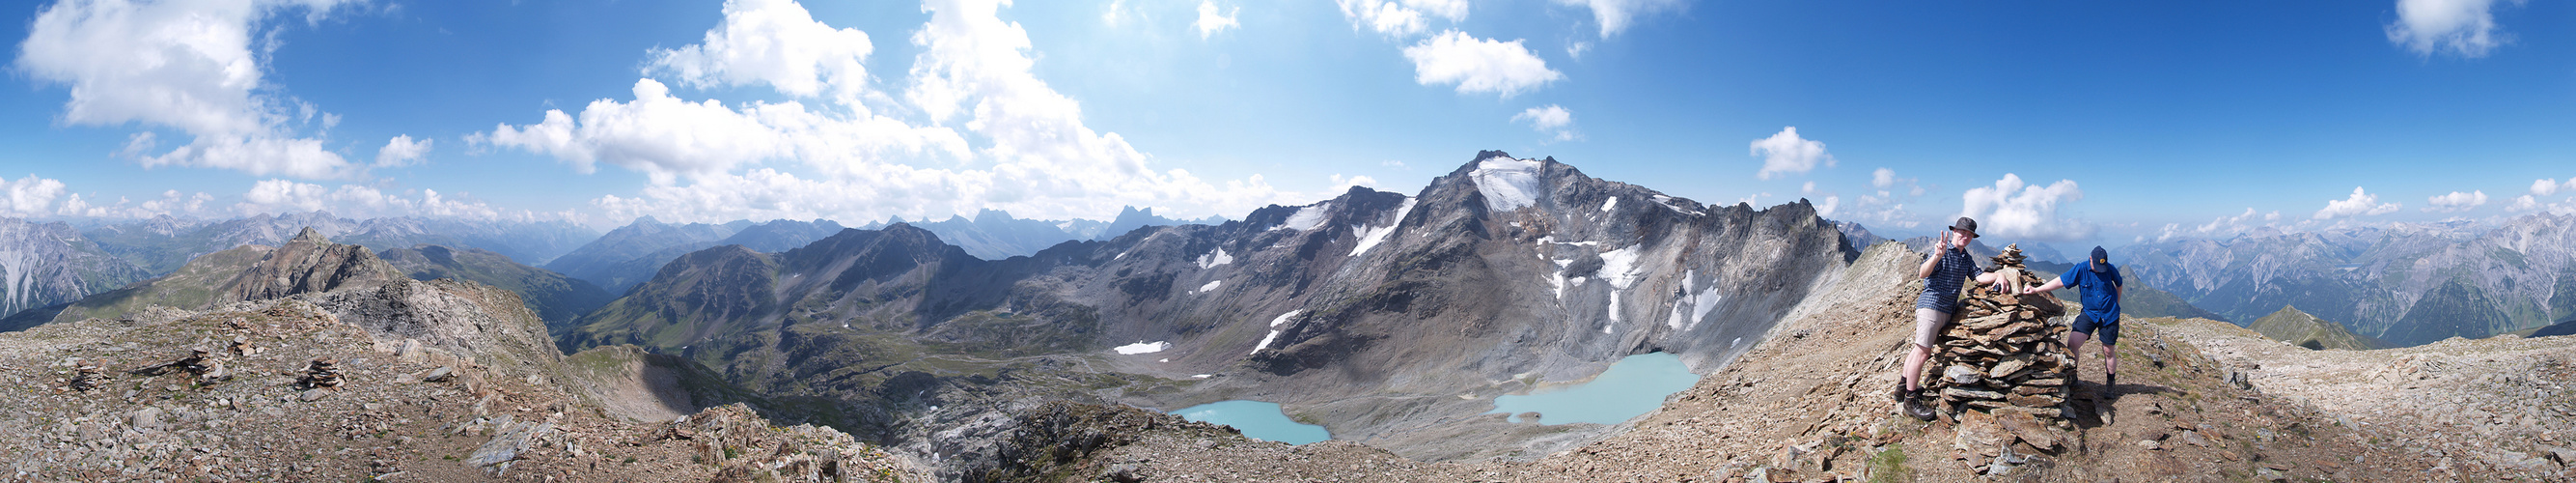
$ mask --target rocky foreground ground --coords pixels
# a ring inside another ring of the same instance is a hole
[[[917,481],[926,479],[898,459],[833,429],[811,426],[777,427],[741,404],[709,408],[678,419],[639,420],[614,412],[598,396],[565,389],[619,384],[562,384],[574,374],[560,357],[518,361],[499,356],[508,341],[473,337],[503,324],[538,324],[508,293],[469,284],[398,282],[451,296],[449,306],[391,304],[409,315],[336,313],[316,304],[322,294],[232,305],[202,312],[155,309],[120,320],[89,319],[0,335],[0,459],[7,460],[6,481]],[[409,323],[465,322],[464,327],[412,328],[462,337],[446,349],[397,336]],[[371,294],[337,292],[338,302]]]
[[[2569,480],[2576,456],[2568,447],[2574,338],[2456,340],[2406,350],[2314,351],[2273,341],[2225,323],[2196,319],[2131,319],[2118,349],[2123,375],[2117,387],[2105,387],[2097,346],[2087,346],[2069,410],[2073,429],[2014,424],[1972,411],[1926,423],[1898,415],[1889,396],[1912,323],[1909,308],[1919,282],[1903,283],[1909,259],[1863,257],[1820,306],[1802,307],[1762,345],[1607,439],[1530,461],[1416,462],[1368,446],[1334,441],[1298,446],[1247,440],[1225,429],[1128,408],[1062,404],[1023,417],[1014,464],[981,477],[993,480],[1060,481],[1898,481],[2286,481]]]

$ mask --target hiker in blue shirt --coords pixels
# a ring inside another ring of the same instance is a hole
[[[2028,288],[2023,291],[2024,295],[2035,294],[2070,286],[2078,287],[2083,308],[2072,324],[2073,332],[2067,334],[2066,346],[2079,363],[2081,349],[2089,334],[2098,333],[2102,348],[2106,376],[2103,386],[2105,392],[2115,389],[2117,364],[2114,348],[2120,332],[2119,318],[2120,314],[2119,303],[2123,290],[2124,281],[2119,269],[2108,261],[2106,250],[2097,246],[2092,250],[2090,259],[2041,286]]]
[[[2004,289],[1997,274],[1987,272],[1977,265],[1966,249],[1977,237],[1975,220],[1961,216],[1953,226],[1942,232],[1931,256],[1927,257],[1918,270],[1918,276],[1925,279],[1924,289],[1915,302],[1916,332],[1912,342],[1913,347],[1904,362],[1898,386],[1893,395],[1907,415],[1927,422],[1938,417],[1933,409],[1921,403],[1920,377],[1923,365],[1930,355],[1941,330],[1953,321],[1960,310],[1960,293],[1966,283],[1994,283],[1999,291]]]

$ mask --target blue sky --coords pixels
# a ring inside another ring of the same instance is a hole
[[[1811,201],[1887,234],[1919,233],[1968,212],[2004,236],[2078,246],[2177,236],[2224,236],[2266,224],[2292,229],[2576,211],[2576,35],[2576,8],[2559,3],[2444,0],[2357,2],[1695,2],[1676,0],[1322,0],[1295,2],[1138,0],[993,3],[988,0],[783,2],[217,0],[197,2],[67,0],[0,5],[0,37],[15,39],[0,97],[0,215],[34,217],[228,216],[319,208],[350,216],[564,217],[604,226],[647,214],[667,220],[933,218],[990,207],[1037,218],[1107,218],[1123,205],[1153,206],[1170,215],[1237,217],[1265,203],[1312,203],[1354,183],[1409,193],[1487,149],[1556,158],[1599,176],[1712,203]]]

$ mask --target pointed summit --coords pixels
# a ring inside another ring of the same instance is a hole
[[[303,244],[326,245],[333,244],[330,240],[310,226],[305,226],[301,230],[294,238],[289,241],[290,244]]]

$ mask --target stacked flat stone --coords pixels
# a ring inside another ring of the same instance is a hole
[[[2052,321],[2066,314],[2065,304],[2046,294],[2023,296],[1999,292],[1989,284],[1967,289],[1960,319],[1944,331],[1923,386],[1953,414],[1965,411],[2026,413],[2042,421],[2063,424],[2063,410],[2072,378],[2073,361],[2062,342],[2069,326]],[[2041,285],[2047,281],[2023,267],[2024,257],[2016,244],[1992,259],[1990,270],[2019,283],[2012,288]]]
[[[336,368],[336,360],[326,357],[312,360],[305,370],[305,374],[298,382],[299,386],[307,389],[322,388],[336,388],[344,382],[341,375]]]

